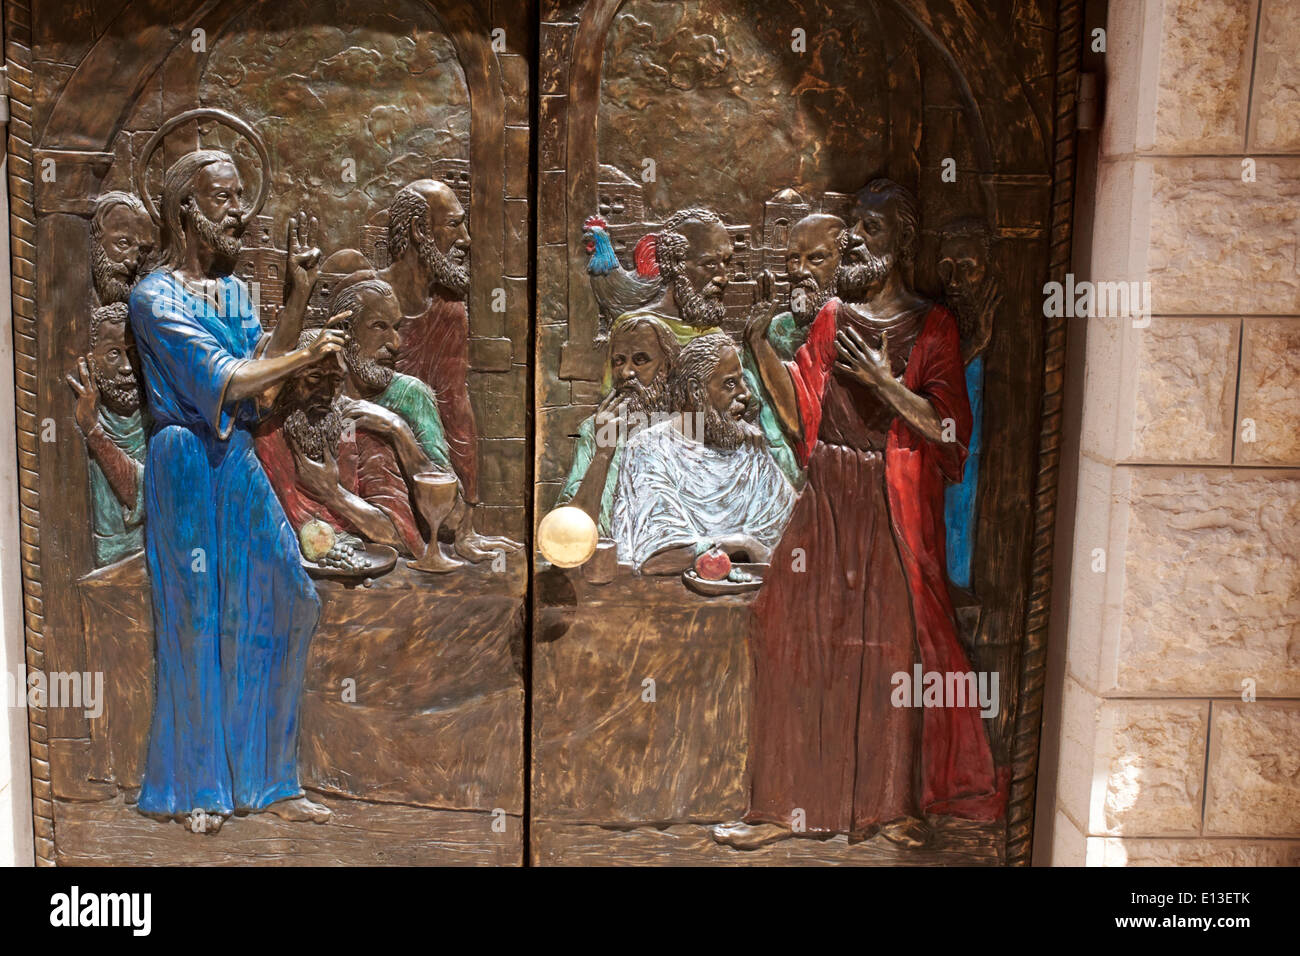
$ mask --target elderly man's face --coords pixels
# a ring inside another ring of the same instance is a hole
[[[717,365],[705,383],[706,398],[709,404],[717,413],[737,422],[742,419],[747,408],[749,397],[738,351],[733,347],[727,347]]]
[[[791,229],[785,266],[794,289],[806,285],[812,291],[827,288],[832,282],[840,261],[837,239],[839,227],[833,224],[802,220]]]
[[[629,385],[634,379],[643,387],[648,387],[662,376],[666,359],[658,338],[652,329],[642,324],[631,328],[615,330],[611,338],[611,369],[615,387]]]
[[[728,284],[731,273],[730,265],[733,247],[729,234],[721,223],[687,220],[679,230],[688,242],[682,268],[684,274],[692,289],[701,294],[711,298],[720,297]]]
[[[121,268],[124,274],[134,277],[145,259],[152,251],[154,242],[149,217],[124,205],[118,205],[109,211],[103,220],[100,244],[107,259]]]
[[[377,292],[366,292],[359,299],[360,315],[352,319],[350,325],[352,335],[357,345],[356,352],[362,359],[390,368],[394,366],[401,341],[399,326],[402,318],[400,306],[395,296],[381,294]]]
[[[949,237],[941,243],[937,271],[949,298],[960,298],[971,295],[983,282],[987,274],[987,265],[982,244],[974,237]]]
[[[468,255],[471,243],[468,231],[465,211],[455,194],[448,187],[428,195],[428,231],[436,249],[457,264],[463,264]]]

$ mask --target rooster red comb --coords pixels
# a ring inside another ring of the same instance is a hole
[[[597,215],[594,215],[587,218],[584,223],[584,229],[589,229],[597,227],[604,229],[607,229],[607,222],[601,217]]]

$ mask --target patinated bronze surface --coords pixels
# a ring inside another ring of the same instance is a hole
[[[30,445],[28,595],[41,594],[29,634],[33,669],[103,675],[103,699],[87,708],[42,699],[32,712],[38,853],[43,862],[521,863],[523,858],[525,507],[527,499],[528,182],[531,9],[456,3],[140,3],[6,5],[7,58],[18,84],[11,135],[15,198],[24,230],[14,236],[23,288],[24,413],[53,423],[47,440]],[[434,311],[443,318],[438,341],[405,332]]]
[[[1069,223],[1075,4],[1003,2],[978,7],[922,0],[748,5],[712,0],[555,3],[542,15],[539,122],[537,512],[574,504],[613,540],[622,569],[607,585],[542,564],[535,590],[532,724],[533,858],[545,862],[1025,862],[1033,796],[1054,481],[1060,328],[1044,324],[1037,302],[1041,284],[1064,265]],[[700,407],[656,388],[697,340],[723,332],[745,348],[745,407],[734,423],[765,448],[800,495],[780,544],[739,547],[748,517],[708,512],[713,477],[677,478],[693,499],[664,520],[646,498],[675,503],[674,482],[660,476],[682,456],[664,450],[656,467],[627,479],[627,463],[663,426],[654,412],[690,416]],[[924,672],[958,672],[980,682],[987,707],[903,711],[891,691],[921,698]],[[768,561],[756,593],[724,558]],[[812,361],[821,436],[803,434]],[[901,463],[898,447],[941,452],[933,464]],[[639,346],[644,374],[615,374]],[[877,742],[854,756],[854,721]],[[659,528],[649,547],[621,530]]]
[[[103,676],[99,702],[82,708],[40,698],[30,710],[38,858],[45,863],[1024,864],[1031,840],[1064,329],[1036,304],[1068,254],[1078,10],[1075,0],[781,0],[636,0],[248,2],[6,0],[6,58],[13,87],[10,178],[28,661],[33,674]],[[927,672],[971,677],[972,700],[924,704]],[[564,541],[537,536],[538,522],[561,506]]]

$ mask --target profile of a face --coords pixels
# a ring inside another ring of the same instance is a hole
[[[363,359],[387,367],[393,367],[401,344],[399,328],[402,317],[399,303],[395,296],[382,294],[377,291],[369,291],[361,295],[359,302],[359,316],[353,320],[350,327],[351,333],[356,342],[356,353]]]
[[[723,352],[717,364],[705,382],[705,396],[710,407],[719,414],[737,422],[742,419],[748,407],[749,396],[738,350],[733,346],[728,346]]]
[[[688,242],[681,269],[692,290],[707,298],[721,298],[730,280],[733,245],[725,226],[718,222],[703,222],[696,220],[686,220],[678,230]]]

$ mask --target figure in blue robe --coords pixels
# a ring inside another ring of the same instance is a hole
[[[965,375],[973,423],[962,482],[945,488],[945,516],[948,574],[953,583],[963,588],[970,588],[976,517],[975,513],[979,483],[980,462],[982,457],[982,423],[983,355],[971,360],[966,369]]]
[[[156,653],[156,701],[138,808],[151,814],[220,813],[257,810],[303,793],[298,778],[299,715],[308,647],[321,610],[314,585],[302,567],[297,539],[255,454],[250,428],[258,418],[255,401],[227,402],[225,395],[235,370],[255,357],[263,333],[242,280],[231,276],[216,280],[217,304],[190,291],[171,271],[153,271],[136,285],[130,297],[130,319],[140,357],[152,425],[145,469],[145,549],[152,592]]]

